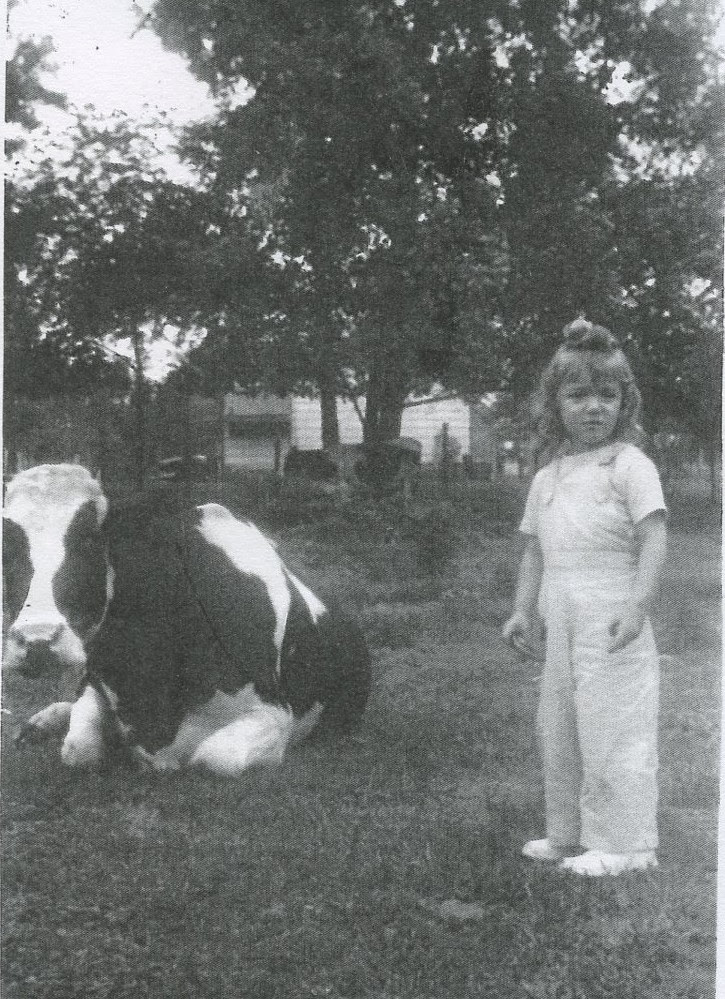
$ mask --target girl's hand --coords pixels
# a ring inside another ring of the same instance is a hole
[[[523,611],[517,609],[504,625],[502,631],[503,639],[522,655],[532,659],[534,653],[531,644],[532,624],[530,616]]]
[[[630,605],[620,617],[614,619],[609,628],[609,632],[612,637],[608,649],[611,654],[622,650],[631,642],[639,636],[644,626],[646,615],[643,609],[637,605]]]

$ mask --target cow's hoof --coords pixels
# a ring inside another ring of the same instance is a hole
[[[25,746],[39,744],[45,741],[49,738],[49,733],[45,730],[33,724],[32,721],[25,722],[15,735],[13,741],[16,748],[21,748]]]
[[[163,775],[177,772],[181,766],[178,758],[165,754],[162,750],[154,754],[149,752],[141,746],[136,743],[130,751],[133,760],[141,772]]]
[[[178,761],[168,758],[162,758],[149,752],[139,745],[135,745],[130,752],[130,757],[141,773],[160,774],[172,773],[178,771],[180,767]]]
[[[181,767],[180,763],[178,759],[166,757],[167,758],[159,758],[158,755],[150,757],[151,763],[151,767],[154,772],[161,775],[175,773],[179,771]]]
[[[40,743],[55,736],[61,736],[67,732],[72,706],[70,702],[55,702],[35,714],[24,723],[14,740],[16,746]]]
[[[127,753],[126,758],[129,764],[136,767],[139,772],[144,773],[150,772],[153,769],[152,764],[152,756],[144,749],[140,746],[134,745],[127,748]]]

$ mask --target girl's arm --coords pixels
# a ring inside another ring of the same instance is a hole
[[[515,646],[526,645],[530,637],[543,575],[543,557],[537,536],[529,535],[520,567],[513,613],[503,627],[503,639]]]
[[[619,651],[640,634],[658,593],[667,553],[667,540],[666,517],[664,511],[655,511],[635,525],[635,535],[639,550],[639,560],[637,576],[630,603],[622,616],[611,623],[610,630],[612,640],[609,647],[610,652]]]

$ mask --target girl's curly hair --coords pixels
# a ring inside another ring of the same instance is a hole
[[[558,392],[562,384],[580,378],[592,381],[595,385],[605,381],[617,381],[622,389],[622,406],[612,439],[629,443],[640,443],[643,432],[639,422],[641,411],[641,395],[636,385],[633,373],[618,341],[608,329],[580,317],[566,326],[562,332],[563,342],[543,372],[534,400],[533,411],[538,437],[534,450],[537,468],[551,460],[562,446],[566,436],[559,411]]]

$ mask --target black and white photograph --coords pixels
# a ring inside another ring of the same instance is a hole
[[[0,990],[4,999],[710,999],[725,995],[725,893],[718,895],[722,712],[722,431],[725,7],[717,0],[6,0],[3,391],[2,881]]]

